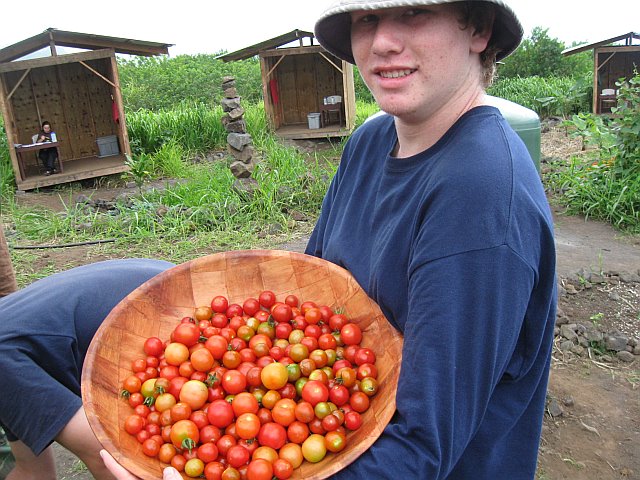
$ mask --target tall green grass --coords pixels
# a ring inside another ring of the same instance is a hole
[[[577,79],[570,77],[534,77],[521,78],[506,78],[498,81],[487,90],[489,94],[509,100],[536,111],[542,117],[557,116],[566,117],[579,112],[587,112],[591,110],[592,86],[589,78]]]
[[[143,110],[127,113],[128,130],[133,150],[137,153],[153,153],[157,151],[167,142],[174,142],[181,145],[186,150],[202,152],[218,148],[225,142],[226,134],[221,122],[222,108],[218,106],[213,107],[203,104],[191,104],[184,103],[175,108],[157,111]]]

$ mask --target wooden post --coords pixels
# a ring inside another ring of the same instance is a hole
[[[131,156],[131,148],[129,142],[122,96],[120,85],[117,61],[115,55],[115,51],[113,51],[111,57],[111,69],[114,88],[113,89],[113,93],[118,111],[119,119],[119,129],[123,144],[122,147],[125,154]]]
[[[14,173],[18,181],[25,181],[20,175],[19,165],[16,152],[14,146],[17,140],[15,132],[13,127],[14,123],[12,110],[10,104],[6,99],[7,91],[6,78],[4,73],[0,77],[0,109],[5,120],[4,124],[7,140],[9,153]]]

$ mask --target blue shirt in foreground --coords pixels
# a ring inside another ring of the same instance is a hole
[[[347,268],[404,337],[403,357],[396,401],[398,410],[380,438],[353,464],[337,474],[335,478],[475,479],[534,479],[547,384],[556,308],[555,253],[552,219],[540,179],[524,144],[494,107],[474,108],[461,117],[435,145],[414,157],[398,159],[390,155],[397,141],[393,119],[388,115],[369,121],[356,131],[345,147],[341,164],[325,198],[321,215],[306,251]]]

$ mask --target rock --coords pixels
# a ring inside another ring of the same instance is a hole
[[[635,345],[637,346],[633,347],[633,354],[636,355],[640,355],[640,345]]]
[[[247,126],[245,121],[243,120],[239,120],[235,121],[231,121],[229,122],[225,125],[225,128],[227,132],[236,133],[246,134],[247,132]]]
[[[558,297],[561,297],[567,294],[567,293],[564,287],[559,283],[557,285],[557,289]]]
[[[275,224],[269,224],[267,232],[268,235],[275,235],[280,233],[284,230],[282,224],[278,223],[273,223]]]
[[[246,163],[239,161],[235,161],[229,167],[233,175],[237,178],[246,178],[250,177],[254,166],[250,163]]]
[[[225,98],[230,99],[238,97],[238,93],[236,87],[234,86],[229,86],[223,90],[223,95],[224,93]]]
[[[570,351],[574,344],[573,342],[569,340],[565,340],[560,344],[560,348],[563,352]]]
[[[230,145],[237,150],[243,150],[244,147],[252,143],[251,135],[244,133],[230,133],[227,137],[227,141],[229,145]]]
[[[307,221],[309,220],[308,216],[301,212],[297,210],[294,210],[290,212],[290,214],[291,218],[296,221]]]
[[[625,350],[628,341],[628,337],[620,333],[610,333],[604,337],[604,344],[606,349],[612,351],[619,352]]]
[[[601,362],[610,363],[614,360],[613,359],[610,355],[606,354],[605,354],[600,357]]]
[[[563,411],[562,408],[559,403],[555,399],[551,399],[548,404],[547,406],[547,410],[550,415],[555,418],[563,415]]]
[[[574,285],[569,283],[565,286],[565,290],[568,295],[574,295],[578,293]]]
[[[223,88],[228,86],[232,84],[235,85],[235,80],[236,80],[234,76],[224,76],[222,79],[222,84]]]
[[[76,198],[75,200],[76,204],[83,204],[91,206],[95,206],[95,202],[85,195],[83,194],[79,194]]]
[[[620,275],[620,280],[625,283],[640,283],[640,276],[636,273],[621,272]]]
[[[237,120],[243,117],[245,110],[241,107],[239,107],[234,109],[229,112],[228,113],[229,118],[233,121]]]
[[[254,153],[254,149],[252,145],[246,145],[243,150],[238,150],[229,145],[228,148],[228,152],[233,156],[235,160],[240,161],[244,163],[249,163],[253,157]]]
[[[225,98],[221,99],[221,105],[222,107],[224,112],[229,112],[239,107],[240,107],[240,97],[236,97],[232,99],[229,99]]]
[[[555,324],[557,325],[561,325],[566,324],[569,322],[569,318],[562,309],[558,307],[557,309],[556,316],[556,320]]]
[[[592,273],[590,279],[588,280],[592,283],[600,283],[598,284],[606,283],[607,278],[603,275],[595,273]]]
[[[582,356],[584,352],[585,348],[583,346],[579,345],[573,345],[570,349],[571,352],[579,356]]]
[[[232,187],[234,191],[235,191],[241,195],[246,195],[244,196],[252,197],[255,191],[258,187],[258,183],[255,179],[251,178],[238,178],[234,183]]]
[[[619,301],[621,298],[619,294],[615,292],[610,292],[608,295],[609,299],[613,301]]]
[[[565,406],[570,407],[574,406],[574,402],[575,404],[573,397],[570,395],[566,395],[568,396],[563,397],[561,401]]]
[[[626,351],[620,351],[616,353],[616,357],[621,361],[626,363],[630,363],[634,361],[635,361],[635,355],[632,353],[625,350]]]
[[[585,339],[590,342],[594,342],[598,343],[602,342],[604,338],[604,334],[601,332],[595,329],[591,328],[586,331],[584,335]]]
[[[575,330],[576,327],[575,324],[565,324],[560,327],[561,336],[568,340],[577,342],[578,337]]]

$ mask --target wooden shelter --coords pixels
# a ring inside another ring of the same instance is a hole
[[[168,44],[64,31],[50,28],[39,34],[0,50],[0,106],[3,115],[11,159],[18,189],[26,190],[127,171],[125,154],[131,155],[115,54],[119,53],[145,56],[168,54]],[[57,146],[61,172],[46,177],[37,156],[38,145],[33,145],[33,135],[39,132],[42,121],[49,121],[57,137]],[[48,47],[51,56],[29,59],[21,58]],[[61,54],[56,47],[68,47],[84,50],[77,53]]]
[[[590,44],[570,48],[561,52],[566,56],[590,50],[594,52],[593,112],[597,114],[604,114],[611,113],[611,107],[615,107],[617,103],[617,89],[616,82],[623,78],[628,79],[634,76],[634,69],[640,68],[640,44],[634,44],[634,40],[640,40],[640,34],[630,32],[625,34]]]
[[[258,55],[261,67],[264,104],[269,126],[279,137],[294,139],[338,137],[349,135],[355,125],[355,95],[352,65],[335,57],[319,45],[314,45],[314,34],[297,29],[285,34],[219,57],[225,62],[243,60]],[[288,45],[297,41],[297,45]]]

